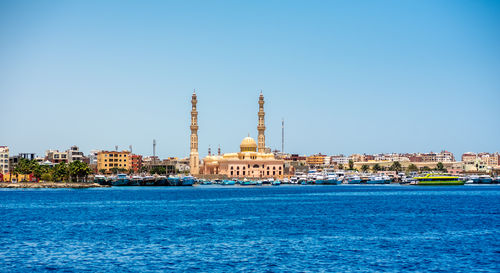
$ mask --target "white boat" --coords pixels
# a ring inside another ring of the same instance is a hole
[[[371,176],[370,179],[365,183],[370,184],[389,184],[390,182],[390,178],[387,176],[383,176],[373,175],[375,176]]]
[[[348,184],[359,184],[361,183],[361,179],[360,176],[356,175],[349,175],[344,178],[344,181]]]

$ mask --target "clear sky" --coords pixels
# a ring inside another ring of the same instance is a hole
[[[281,118],[285,119],[285,151],[298,154],[327,153],[429,152],[446,149],[459,155],[468,151],[500,151],[500,1],[409,1],[71,1],[0,1],[0,145],[10,145],[12,153],[35,152],[42,156],[47,149],[65,150],[76,143],[86,153],[92,149],[125,149],[131,144],[135,153],[151,155],[152,140],[156,138],[158,156],[189,156],[190,95],[195,87],[199,100],[199,150],[203,157],[211,144],[213,152],[220,143],[224,152],[238,152],[240,140],[249,134],[257,138],[258,95],[262,88],[265,98],[267,145],[274,149],[281,147]]]

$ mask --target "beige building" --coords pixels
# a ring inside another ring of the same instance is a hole
[[[269,150],[265,145],[265,128],[264,119],[265,115],[264,108],[264,98],[262,92],[259,97],[258,127],[258,144],[249,136],[244,138],[240,145],[240,152],[236,153],[229,153],[221,155],[209,155],[203,159],[203,164],[199,172],[204,175],[218,175],[236,178],[282,178],[284,174],[284,160],[275,158],[274,154],[269,152]]]
[[[229,153],[221,155],[209,155],[203,159],[202,174],[210,175],[217,174],[237,178],[282,178],[284,174],[284,161],[280,159],[275,159],[274,154],[270,153],[261,153],[257,151],[258,146],[254,139],[250,137],[247,137],[242,140],[239,153]]]
[[[111,173],[113,168],[120,169],[124,169],[128,171],[131,167],[130,151],[125,150],[120,152],[116,151],[102,151],[98,152],[97,157],[97,169],[100,173],[102,169],[106,173]]]
[[[6,146],[0,146],[0,173],[4,174],[9,172],[9,148]]]

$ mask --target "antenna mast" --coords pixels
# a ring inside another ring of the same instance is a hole
[[[282,118],[282,152],[281,150],[283,156],[284,154],[284,118]]]
[[[153,166],[156,162],[156,155],[155,157],[156,153],[156,141],[157,140],[153,139]]]

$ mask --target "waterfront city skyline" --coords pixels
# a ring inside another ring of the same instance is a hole
[[[86,153],[93,149],[114,150],[116,144],[120,150],[133,146],[134,153],[152,155],[152,140],[157,139],[157,156],[189,157],[190,98],[194,87],[198,96],[200,157],[206,156],[209,145],[214,150],[220,145],[224,152],[236,152],[242,138],[248,135],[257,138],[257,99],[261,89],[266,97],[266,144],[273,149],[281,149],[281,119],[285,118],[285,152],[303,154],[325,153],[332,154],[450,151],[458,158],[464,152],[499,151],[498,103],[500,96],[498,73],[500,66],[499,3],[454,1],[406,3],[393,2],[356,4],[347,2],[303,4],[297,3],[185,3],[94,2],[76,3],[54,1],[41,3],[5,1],[0,4],[0,89],[2,101],[0,116],[4,129],[0,130],[0,144],[9,146],[12,154],[31,151],[43,156],[47,149],[65,150],[72,145],[77,145]]]

